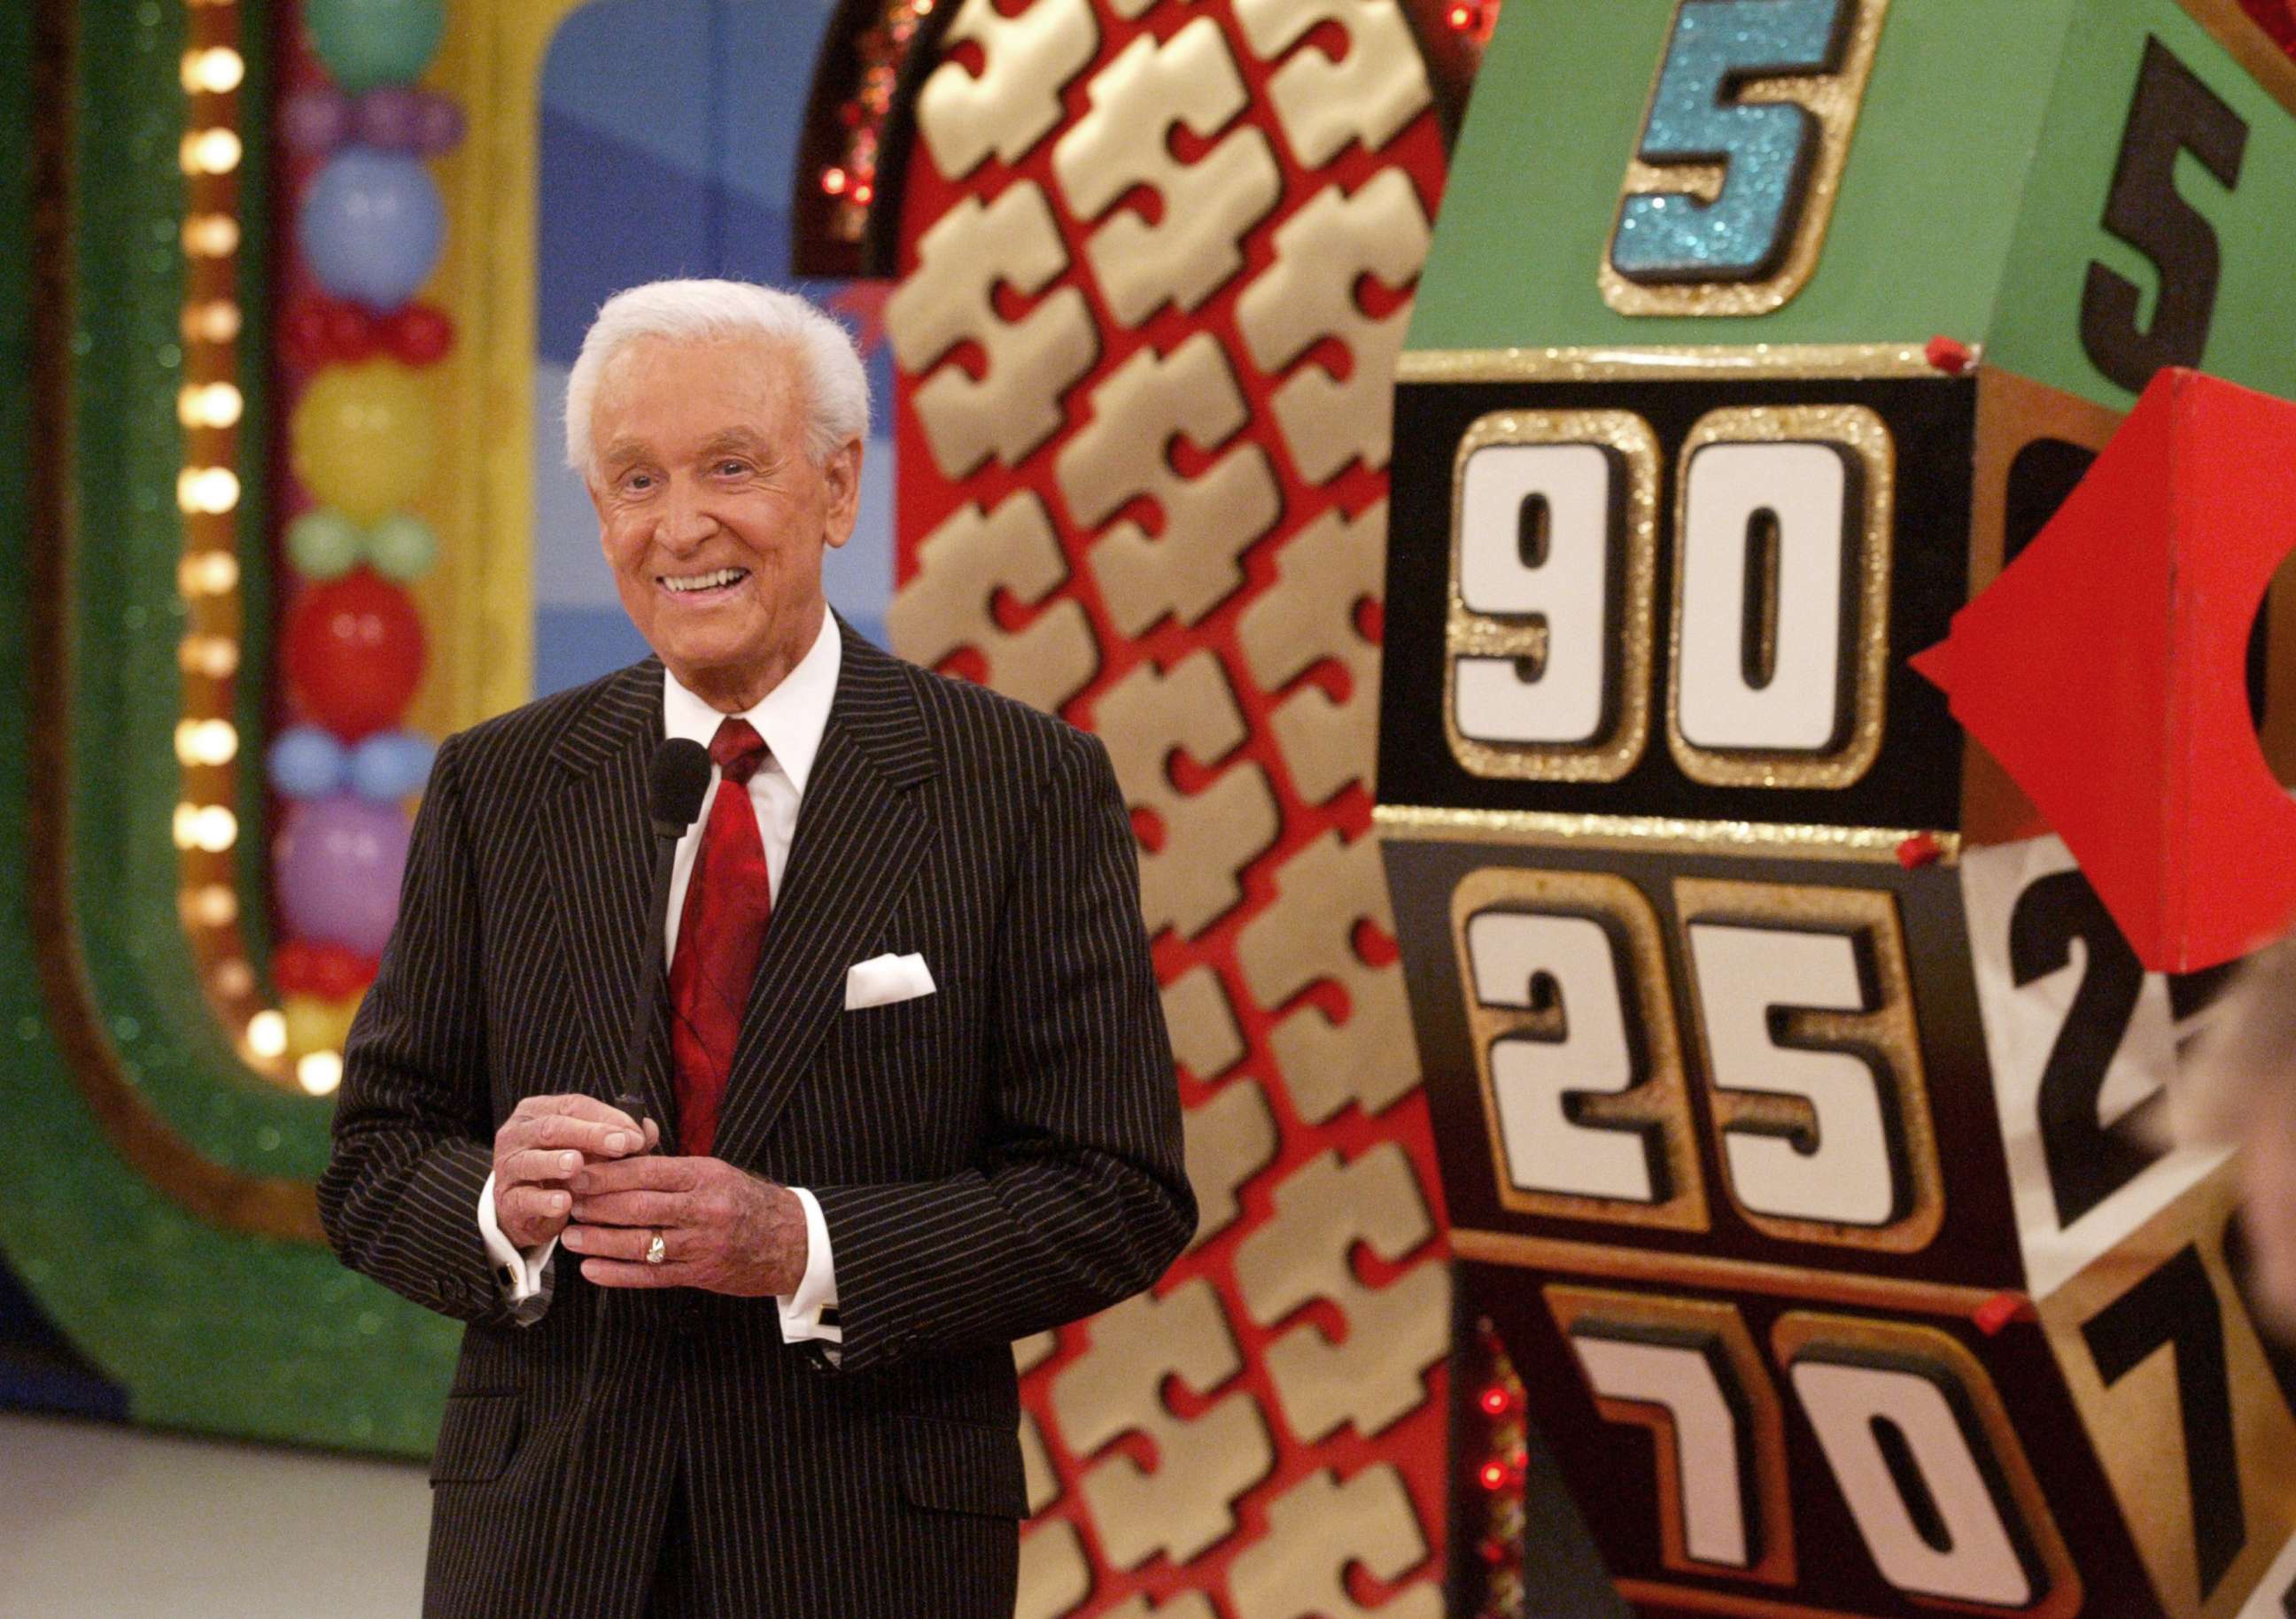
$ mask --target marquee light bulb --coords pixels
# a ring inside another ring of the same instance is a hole
[[[220,765],[229,763],[237,754],[239,738],[235,727],[228,721],[218,719],[198,720],[189,719],[179,722],[176,732],[176,745],[179,761],[187,765]]]
[[[181,802],[174,811],[173,837],[177,847],[187,851],[196,849],[209,853],[222,853],[233,847],[237,838],[237,817],[229,808],[217,805],[201,805]]]
[[[227,884],[207,884],[184,892],[182,901],[182,909],[186,921],[192,926],[212,928],[226,927],[238,920],[239,904],[236,894]]]
[[[236,424],[243,411],[243,398],[237,388],[227,381],[202,385],[190,384],[179,390],[178,405],[179,421],[187,428],[228,428]]]
[[[194,257],[226,258],[236,251],[240,239],[240,228],[236,220],[227,214],[207,213],[190,216],[185,219],[183,237],[185,252]]]
[[[189,176],[228,174],[237,168],[244,152],[241,139],[234,131],[220,127],[187,132],[181,144],[180,161],[183,171]]]
[[[238,306],[231,300],[218,298],[187,304],[183,315],[182,328],[186,341],[221,344],[232,342],[240,335],[243,318]]]
[[[223,467],[191,467],[179,473],[178,499],[180,509],[192,513],[218,514],[233,511],[239,502],[241,491],[238,478],[230,469]]]
[[[179,564],[178,589],[186,596],[226,594],[236,587],[240,578],[240,568],[235,556],[226,551],[209,551],[185,556]]]
[[[226,679],[235,673],[239,660],[238,644],[228,637],[213,634],[193,634],[185,637],[180,644],[179,663],[185,672],[212,679]]]
[[[283,1014],[275,1010],[266,1010],[254,1015],[248,1023],[246,1037],[249,1048],[262,1059],[275,1059],[284,1053],[287,1042],[286,1026]]]
[[[239,53],[226,45],[186,51],[182,61],[182,83],[187,94],[226,94],[238,87],[244,79],[244,62]]]

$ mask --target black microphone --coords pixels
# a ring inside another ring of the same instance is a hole
[[[656,751],[650,768],[648,807],[655,836],[673,842],[683,837],[699,814],[709,784],[712,765],[709,752],[701,744],[682,737],[666,740]]]
[[[664,965],[667,917],[676,845],[698,816],[709,785],[712,765],[708,749],[692,740],[673,737],[659,745],[650,766],[647,805],[656,847],[642,965],[633,1006],[621,1091],[615,1105],[632,1115],[642,1132],[647,1117],[644,1099],[647,1061],[658,1021],[656,1002]]]

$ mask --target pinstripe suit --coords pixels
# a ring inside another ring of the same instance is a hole
[[[660,734],[660,667],[653,659],[465,732],[442,747],[416,828],[397,932],[353,1028],[321,1211],[344,1263],[469,1326],[437,1450],[427,1614],[635,1615],[644,1601],[672,1480],[682,1480],[696,1559],[719,1614],[814,1619],[1007,1619],[1013,1599],[1018,1519],[1026,1513],[1010,1340],[1101,1308],[1153,1282],[1193,1227],[1168,1044],[1138,913],[1133,832],[1103,748],[1087,735],[994,694],[915,669],[843,629],[843,670],[766,942],[718,1131],[717,1157],[816,1192],[834,1251],[845,1345],[840,1364],[781,1338],[775,1302],[687,1291],[606,1293],[562,1263],[554,1304],[532,1328],[511,1322],[472,1218],[497,1125],[524,1095],[578,1090],[611,1096],[647,919],[645,770]],[[850,963],[914,950],[926,958],[938,993],[848,1013],[841,991]],[[665,1040],[647,1100],[676,1145]]]

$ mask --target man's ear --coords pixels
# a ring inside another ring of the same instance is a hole
[[[864,444],[857,437],[836,449],[823,464],[821,472],[829,498],[824,527],[824,543],[831,548],[841,547],[850,536],[857,523]]]

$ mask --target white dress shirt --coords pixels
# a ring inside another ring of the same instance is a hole
[[[808,653],[762,700],[742,715],[766,742],[770,755],[748,782],[749,796],[759,826],[773,892],[779,895],[806,784],[821,743],[841,667],[841,641],[833,617],[824,610],[821,628]],[[823,1313],[834,1311],[838,1296],[829,1239],[818,1201],[808,1190],[791,1188],[804,1213],[808,1242],[807,1265],[797,1290],[777,1299],[784,1341],[816,1339],[841,1344],[841,1328]],[[493,1176],[488,1177],[479,1201],[478,1223],[489,1255],[508,1279],[507,1297],[515,1304],[537,1294],[556,1247],[556,1238],[522,1254],[501,1233],[496,1216]],[[676,846],[665,928],[665,960],[674,960],[682,913],[703,831],[721,778],[714,765],[703,810]],[[664,737],[690,739],[707,748],[726,716],[688,691],[665,670],[663,699]]]

